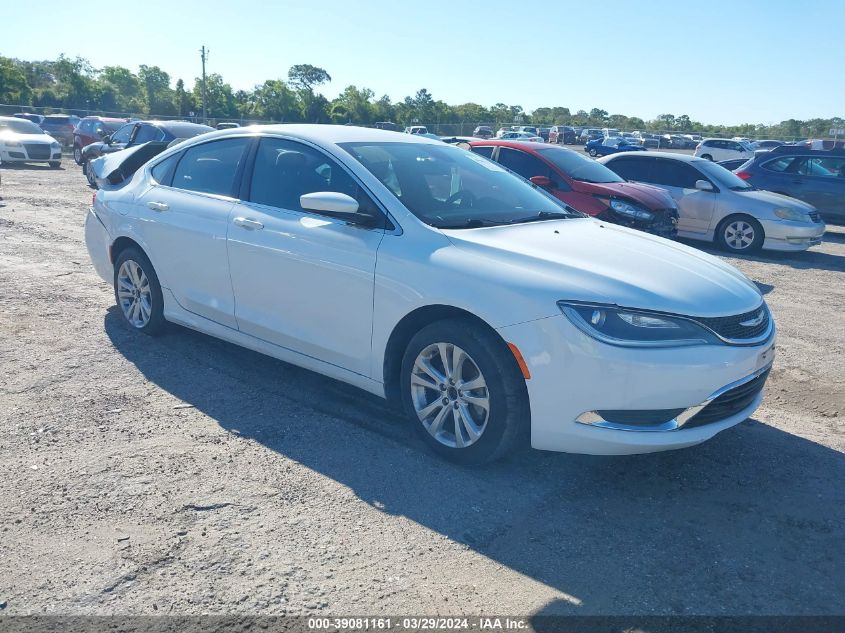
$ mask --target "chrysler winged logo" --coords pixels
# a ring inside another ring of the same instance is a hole
[[[761,308],[758,314],[754,317],[746,321],[740,322],[740,325],[746,327],[754,327],[762,323],[765,317],[765,311]]]

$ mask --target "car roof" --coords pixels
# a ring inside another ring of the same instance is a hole
[[[206,135],[206,139],[240,135],[254,133],[289,136],[320,144],[330,144],[366,142],[426,143],[443,146],[442,141],[418,135],[410,135],[406,133],[365,127],[342,125],[320,124],[272,124],[268,125],[258,125],[215,131]]]
[[[817,149],[811,149],[801,145],[780,145],[765,153],[755,157],[763,156],[806,155],[810,156],[827,157],[833,156],[837,157],[845,155],[845,148],[834,148],[829,150]]]
[[[710,162],[706,159],[686,154],[667,152],[627,152],[625,153],[613,154],[606,159],[608,160],[615,158],[632,158],[638,160],[657,159],[664,158],[681,162],[691,163]]]

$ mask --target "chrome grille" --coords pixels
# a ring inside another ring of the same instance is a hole
[[[769,328],[770,316],[765,306],[761,307],[749,312],[734,316],[722,317],[695,317],[694,320],[714,331],[722,338],[736,340],[754,339],[764,333]],[[743,323],[756,321],[762,315],[760,322],[744,326]]]
[[[51,158],[51,145],[35,143],[23,143],[23,145],[29,158],[34,160],[47,159]]]

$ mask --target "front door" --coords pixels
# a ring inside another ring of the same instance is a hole
[[[253,336],[363,375],[369,375],[373,309],[374,277],[377,252],[385,231],[350,224],[341,219],[303,210],[299,201],[302,194],[324,191],[345,193],[354,197],[363,205],[372,205],[353,177],[332,158],[306,144],[279,138],[262,138],[258,147],[248,192],[233,210],[228,230],[228,248],[231,276],[236,302],[235,313],[240,330]]]

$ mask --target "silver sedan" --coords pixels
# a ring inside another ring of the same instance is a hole
[[[656,185],[668,191],[677,203],[679,212],[678,236],[717,243],[725,250],[737,253],[750,252],[760,249],[787,251],[800,251],[819,244],[826,227],[814,206],[784,195],[758,190],[723,167],[708,160],[680,154],[663,153],[659,154],[616,154],[598,160],[626,180]]]

